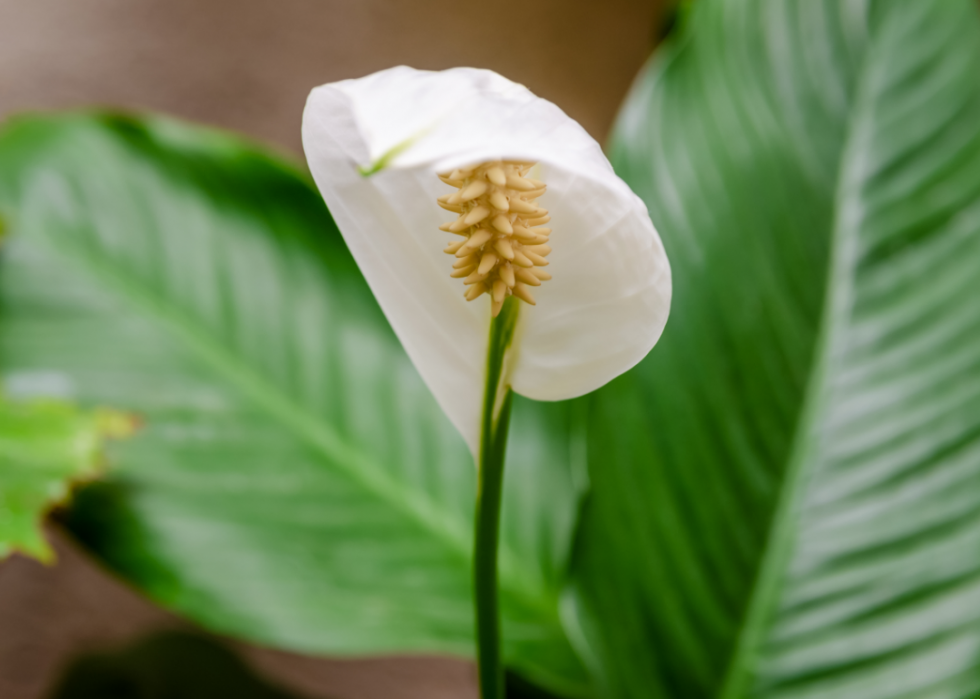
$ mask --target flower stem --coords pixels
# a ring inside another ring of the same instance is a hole
[[[478,471],[478,486],[475,521],[474,578],[478,670],[481,699],[504,699],[504,677],[501,659],[500,625],[497,594],[497,557],[500,511],[504,466],[512,393],[505,380],[503,368],[508,349],[512,342],[518,314],[518,302],[512,297],[506,300],[500,313],[491,323]]]

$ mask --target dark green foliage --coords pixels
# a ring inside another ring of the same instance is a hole
[[[257,677],[227,648],[204,636],[182,632],[167,632],[143,640],[132,646],[116,652],[107,652],[83,656],[73,661],[48,699],[217,699],[222,696],[237,699],[289,699],[293,696]]]

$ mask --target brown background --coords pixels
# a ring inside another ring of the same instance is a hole
[[[317,84],[362,75],[400,63],[431,69],[465,65],[494,69],[558,104],[602,141],[630,82],[651,49],[663,0],[496,0],[486,3],[439,0],[0,0],[0,118],[18,111],[96,105],[156,110],[244,132],[300,155],[299,123],[306,94]],[[103,572],[63,534],[52,530],[60,554],[58,565],[50,569],[19,558],[0,564],[0,698],[40,699],[73,654],[131,640],[153,629],[181,624]],[[462,661],[437,658],[395,658],[345,661],[308,658],[239,644],[238,649],[261,673],[307,696],[340,699],[462,699],[476,696],[471,665]]]
[[[603,139],[620,101],[651,46],[659,0],[495,0],[491,3],[437,0],[70,0],[0,0],[0,115],[19,110],[101,104],[160,110],[197,120],[236,129],[299,152],[299,123],[305,97],[313,85],[358,76],[401,63],[430,70],[465,65],[494,69],[556,103],[598,138]]]

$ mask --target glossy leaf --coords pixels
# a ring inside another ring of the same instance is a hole
[[[618,171],[647,202],[674,269],[675,292],[671,318],[660,344],[638,368],[597,393],[589,415],[589,462],[593,488],[573,568],[582,647],[609,697],[904,699],[969,697],[980,692],[980,70],[980,12],[974,0],[900,0],[876,3],[829,0],[706,0],[695,3],[686,28],[641,76],[621,115],[611,154]]]
[[[50,509],[67,501],[75,483],[101,475],[105,465],[102,451],[105,438],[109,436],[124,436],[131,433],[136,425],[128,416],[106,409],[82,413],[70,405],[58,402],[17,403],[0,398],[0,560],[16,551],[50,563],[55,555],[44,537],[41,525],[44,516]]]
[[[221,632],[298,650],[342,654],[394,651],[472,653],[471,539],[475,476],[471,455],[419,378],[378,308],[313,186],[289,166],[232,137],[159,119],[82,115],[20,120],[0,135],[0,197],[13,231],[0,276],[0,367],[6,389],[20,396],[61,396],[87,405],[108,404],[136,411],[146,423],[139,436],[113,450],[112,478],[83,492],[68,521],[76,533],[116,569],[165,605]],[[577,419],[565,405],[517,404],[506,496],[500,573],[508,660],[529,678],[570,694],[585,694],[588,681],[558,622],[558,596],[581,486],[567,465],[569,450],[580,448],[558,429],[549,443],[536,435],[538,425]]]

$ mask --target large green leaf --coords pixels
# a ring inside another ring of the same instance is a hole
[[[106,409],[83,412],[64,402],[42,401],[27,403],[11,402],[0,396],[0,560],[16,551],[47,562],[53,560],[54,552],[43,536],[41,524],[46,512],[67,500],[75,483],[96,477],[104,470],[103,444],[106,437],[129,435],[135,426],[131,417]]]
[[[589,452],[592,487],[574,563],[577,609],[586,647],[608,695],[617,697],[954,698],[980,694],[980,14],[974,0],[698,0],[683,32],[640,78],[620,118],[611,154],[618,171],[648,203],[672,262],[675,284],[673,311],[662,341],[638,369],[601,390],[592,404]]]
[[[137,412],[146,423],[139,436],[113,449],[113,478],[83,491],[68,520],[76,533],[112,566],[161,602],[219,631],[310,652],[444,651],[470,655],[473,642],[470,567],[475,475],[471,456],[418,377],[374,301],[313,186],[291,167],[232,137],[159,119],[80,115],[18,120],[0,136],[0,200],[13,232],[0,275],[0,367],[6,390],[19,396],[60,396],[88,405],[107,404]],[[501,550],[501,587],[508,661],[535,680],[570,694],[587,694],[588,680],[559,623],[559,592],[582,486],[568,465],[580,444],[565,437],[574,407],[517,402],[515,411]]]

